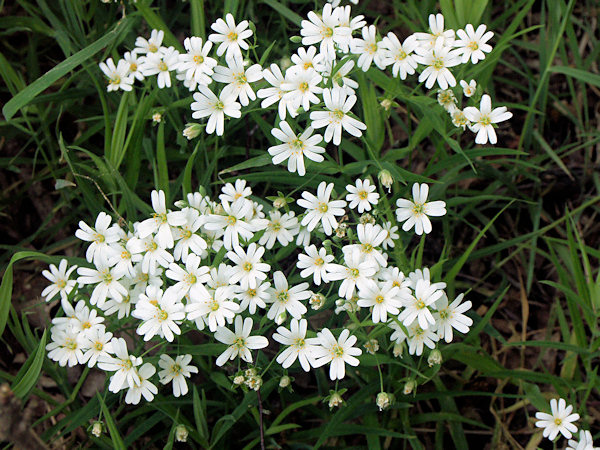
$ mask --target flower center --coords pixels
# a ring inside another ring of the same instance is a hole
[[[360,191],[357,194],[360,200],[366,200],[368,197],[368,192],[364,190]]]
[[[335,120],[340,121],[345,117],[345,115],[344,111],[337,109],[332,111],[332,114]]]
[[[181,365],[177,364],[174,364],[171,368],[172,371],[176,376],[180,374],[182,370],[182,369]]]
[[[378,295],[375,297],[375,301],[378,305],[379,304],[383,303],[385,299],[384,298],[382,295]]]
[[[211,305],[210,309],[213,311],[217,311],[220,307],[219,303],[215,300],[214,299],[211,303]]]
[[[130,66],[130,72],[136,72],[138,68],[137,64],[135,63],[131,63]]]
[[[238,40],[238,34],[234,31],[232,31],[228,33],[227,38],[230,42],[234,42]]]
[[[479,123],[484,126],[488,126],[492,124],[490,117],[487,115],[482,115],[479,120]]]
[[[335,344],[331,351],[333,358],[336,358],[343,357],[344,353],[344,349],[340,346]]]
[[[158,313],[157,317],[160,323],[161,322],[166,321],[168,318],[168,312],[164,311],[165,310],[160,310]]]
[[[121,258],[125,260],[127,260],[131,258],[131,253],[129,251],[125,250],[121,253]]]
[[[101,243],[105,242],[105,236],[99,233],[96,233],[94,236],[94,242],[97,243]]]
[[[288,302],[289,298],[289,294],[287,289],[281,291],[279,291],[276,296],[279,302],[284,303],[284,304]]]
[[[103,349],[104,344],[102,342],[98,341],[94,344],[94,349],[98,351],[102,351]]]
[[[440,318],[444,320],[448,318],[449,315],[447,310],[442,310],[438,313],[440,314]]]
[[[555,417],[554,422],[557,426],[560,426],[562,423],[563,422],[562,419],[558,418],[556,418]]]
[[[422,204],[415,203],[413,207],[413,213],[417,216],[419,216],[423,214],[424,213],[424,209]]]
[[[305,340],[302,338],[296,338],[293,345],[299,349],[304,347],[305,345]]]
[[[331,38],[333,35],[333,29],[330,27],[325,27],[321,32],[322,36],[325,38]]]
[[[76,340],[71,338],[67,338],[65,342],[65,347],[70,350],[76,350],[78,347],[77,342]]]
[[[103,275],[102,279],[105,284],[110,284],[113,280],[113,278],[111,273],[108,269]]]
[[[317,207],[318,211],[322,213],[326,213],[328,210],[328,204],[324,202],[319,202]]]
[[[58,279],[55,284],[59,289],[63,289],[65,288],[67,284],[66,280],[62,279]]]
[[[444,60],[441,58],[435,58],[432,63],[433,68],[437,70],[440,70],[444,68]]]
[[[255,297],[257,294],[257,293],[256,289],[250,289],[247,291],[247,295],[251,297]]]
[[[189,273],[185,278],[185,282],[188,284],[192,285],[196,283],[197,282],[197,278],[195,274]]]
[[[233,341],[232,346],[233,346],[239,349],[242,349],[246,347],[245,338],[241,337],[238,337]]]
[[[159,225],[162,224],[167,223],[167,217],[166,213],[155,213],[154,212],[153,217],[155,220]]]
[[[417,303],[416,304],[416,308],[420,310],[426,307],[425,303],[422,299],[418,299]]]
[[[133,364],[131,360],[129,359],[122,359],[120,365],[122,369],[122,370],[126,371],[132,368],[133,366]]]
[[[83,322],[81,326],[83,330],[84,329],[88,329],[91,328],[91,323],[88,321],[84,322]]]
[[[204,57],[201,55],[196,55],[193,57],[193,61],[197,64],[202,64],[204,61]]]
[[[320,257],[316,257],[318,258],[315,258],[314,263],[316,266],[320,266],[324,265],[325,261]]]
[[[214,103],[214,108],[216,111],[220,111],[224,110],[224,104],[221,100],[217,100],[215,104]]]
[[[290,142],[290,147],[297,150],[303,150],[305,147],[305,145],[303,141],[298,138],[295,139],[291,141]]]
[[[307,61],[309,62],[305,62],[303,66],[304,70],[308,70],[310,68],[314,67],[312,61]]]
[[[362,245],[362,250],[364,253],[368,253],[372,252],[374,248],[373,248],[372,244],[368,243],[366,243]]]
[[[149,44],[148,51],[152,53],[156,53],[158,51],[158,47],[154,44],[150,43],[152,44]]]
[[[227,217],[227,224],[231,226],[235,225],[237,221],[237,218],[235,216],[231,215]]]
[[[191,230],[187,229],[186,230],[182,230],[182,235],[184,239],[188,239],[191,238],[192,234]]]
[[[396,59],[397,61],[401,61],[405,59],[407,57],[407,53],[403,50],[401,49],[396,55]]]
[[[359,269],[355,268],[351,268],[350,270],[349,268],[349,273],[351,277],[356,279],[357,278],[359,277],[360,273]]]
[[[303,93],[309,90],[309,84],[306,82],[302,82],[301,84],[300,82],[298,89]]]
[[[168,67],[166,63],[163,61],[161,61],[158,65],[158,69],[161,71],[168,71]]]
[[[243,265],[243,270],[247,272],[249,272],[253,270],[253,265],[249,262],[245,262]]]
[[[372,43],[367,47],[367,51],[371,54],[377,53],[378,47],[376,43]]]
[[[467,47],[473,51],[475,51],[479,49],[479,45],[478,44],[476,41],[471,41],[468,45]]]
[[[270,227],[273,231],[277,232],[281,230],[282,227],[280,222],[278,221],[274,221],[270,223]]]
[[[242,85],[247,83],[247,77],[244,75],[246,74],[242,72],[234,76],[234,79],[238,85]]]

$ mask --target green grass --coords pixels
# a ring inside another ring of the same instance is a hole
[[[118,4],[61,0],[54,2],[20,0],[13,5],[3,4],[0,16],[0,90],[2,94],[1,145],[3,241],[0,262],[4,270],[0,294],[0,334],[5,344],[0,374],[20,399],[38,398],[49,405],[48,414],[34,417],[35,430],[45,442],[113,448],[174,445],[174,425],[185,424],[196,449],[259,445],[259,409],[256,394],[234,391],[224,372],[212,369],[220,348],[189,348],[204,376],[189,395],[175,402],[167,395],[131,408],[117,395],[85,396],[81,391],[91,373],[86,368],[75,383],[68,382],[70,372],[41,357],[48,332],[30,317],[43,310],[41,270],[65,253],[72,263],[81,264],[82,249],[74,234],[77,224],[103,211],[132,222],[148,215],[150,190],[161,187],[171,203],[200,188],[214,195],[223,183],[244,177],[260,197],[280,192],[297,198],[304,189],[314,189],[322,179],[335,183],[337,193],[357,177],[375,179],[382,168],[394,175],[393,194],[407,192],[412,182],[433,182],[431,197],[446,199],[449,213],[423,245],[405,234],[395,255],[407,268],[426,265],[449,283],[448,295],[464,292],[473,303],[475,324],[467,337],[442,348],[444,364],[430,369],[416,358],[363,359],[364,371],[352,372],[344,407],[330,411],[321,401],[332,387],[323,370],[310,378],[310,388],[278,391],[278,377],[268,378],[261,389],[265,442],[293,447],[467,448],[489,443],[492,447],[533,448],[544,445],[532,419],[536,409],[548,409],[548,400],[559,395],[572,404],[586,422],[598,397],[597,359],[600,354],[600,291],[598,207],[600,200],[598,105],[600,76],[594,73],[600,47],[588,16],[597,1],[511,0],[500,6],[495,2],[440,1],[439,6],[452,26],[484,22],[494,31],[494,52],[483,61],[464,70],[463,79],[475,78],[497,103],[506,104],[516,116],[500,130],[498,147],[478,148],[469,132],[459,135],[430,95],[385,73],[373,69],[362,76],[356,113],[369,125],[363,141],[345,139],[337,152],[330,150],[323,164],[310,164],[307,177],[290,176],[284,167],[271,165],[265,149],[276,143],[269,130],[279,122],[273,111],[265,114],[257,101],[245,110],[244,120],[227,122],[225,138],[205,135],[189,143],[180,133],[191,119],[189,95],[184,88],[158,91],[153,80],[127,94],[107,93],[98,62],[119,55],[153,27],[166,30],[166,43],[180,47],[184,35],[207,36],[212,22],[228,12],[256,23],[256,60],[270,48],[266,61],[277,61],[297,47],[289,38],[316,2],[299,0],[151,2],[142,0],[127,6],[125,18]],[[426,27],[428,13],[437,12],[436,1],[394,0],[386,11],[378,1],[362,0],[354,10],[377,24],[381,36],[392,30],[403,36]],[[386,391],[396,395],[392,409],[379,413],[373,400],[380,387],[376,367],[381,367]],[[432,380],[409,396],[402,393],[405,381],[413,377]],[[81,435],[100,416],[108,430],[101,438]],[[387,111],[378,105],[385,98],[400,105]],[[157,127],[150,118],[158,110],[164,119]],[[37,383],[42,374],[55,385]],[[263,369],[269,362],[263,354],[259,364]],[[593,435],[599,430],[590,419]]]

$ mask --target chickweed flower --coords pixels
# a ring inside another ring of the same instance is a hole
[[[428,216],[440,217],[446,214],[445,202],[441,201],[427,202],[427,198],[429,191],[428,185],[424,183],[420,185],[416,183],[412,187],[413,201],[408,200],[401,198],[397,200],[397,207],[396,214],[398,222],[404,222],[402,229],[407,232],[414,226],[416,235],[429,234],[432,230],[432,226]]]
[[[41,274],[52,283],[42,291],[41,296],[45,297],[45,301],[48,302],[52,300],[56,294],[60,294],[61,298],[66,300],[70,292],[72,291],[76,284],[76,280],[69,280],[70,274],[77,269],[76,265],[67,268],[68,263],[66,259],[62,259],[59,264],[58,269],[53,263],[49,267],[50,271],[44,270]]]
[[[329,374],[331,380],[342,379],[345,377],[345,365],[346,363],[352,366],[358,366],[360,362],[356,357],[362,355],[362,349],[353,346],[357,340],[356,336],[350,336],[350,332],[347,328],[341,332],[337,340],[328,328],[324,328],[316,335],[320,346],[316,348],[314,355],[317,358],[315,362],[316,367],[319,367],[330,362],[330,369]]]
[[[505,121],[511,118],[513,114],[507,110],[505,106],[499,107],[492,110],[491,99],[489,95],[485,94],[481,99],[480,108],[472,107],[468,107],[464,108],[465,117],[472,123],[470,128],[473,132],[477,133],[475,141],[478,144],[486,144],[488,141],[492,144],[497,144],[497,138],[493,124]]]
[[[308,127],[299,137],[295,134],[289,124],[285,121],[281,121],[279,125],[280,129],[274,128],[271,132],[274,137],[283,142],[283,144],[273,146],[268,149],[269,154],[272,156],[273,164],[279,164],[288,159],[287,168],[292,173],[297,171],[299,176],[304,176],[306,172],[304,160],[305,155],[309,159],[318,163],[324,160],[322,154],[325,153],[325,149],[318,145],[323,139],[320,134],[313,135],[313,127]]]
[[[158,364],[161,369],[158,374],[162,384],[167,384],[172,381],[173,395],[177,397],[188,394],[188,387],[185,378],[190,378],[192,373],[198,373],[198,368],[190,364],[192,357],[191,355],[178,355],[175,360],[166,354],[161,354]]]
[[[553,399],[550,401],[551,413],[537,412],[535,417],[539,420],[536,423],[536,427],[543,428],[543,436],[553,441],[560,432],[565,438],[570,439],[573,434],[577,432],[578,428],[573,422],[579,420],[580,416],[576,413],[572,413],[573,409],[572,405],[567,406],[565,400],[561,398],[560,400]]]
[[[306,191],[301,194],[303,198],[298,200],[297,204],[302,207],[306,208],[307,212],[301,223],[304,227],[305,225],[309,231],[313,231],[319,222],[323,227],[325,234],[330,235],[338,227],[338,223],[335,217],[344,215],[344,208],[347,203],[343,200],[330,200],[330,196],[333,190],[334,184],[332,183],[328,184],[324,181],[319,184],[316,195]]]
[[[245,318],[242,322],[242,317],[238,315],[235,320],[235,333],[225,327],[219,328],[215,334],[215,339],[230,346],[216,360],[217,367],[225,364],[228,360],[232,360],[239,356],[243,360],[250,363],[252,362],[252,357],[250,350],[260,349],[268,346],[268,340],[263,336],[250,336],[252,329],[253,322],[251,318]]]
[[[241,118],[241,105],[237,102],[235,98],[231,93],[222,92],[218,98],[208,87],[200,85],[197,92],[193,95],[195,102],[191,103],[192,117],[196,119],[207,117],[209,118],[206,127],[206,131],[209,135],[216,131],[217,135],[222,136],[224,132],[224,127],[225,115],[235,118]]]
[[[129,64],[124,60],[119,60],[116,67],[111,57],[104,62],[99,63],[99,66],[102,71],[109,80],[107,88],[107,92],[115,91],[120,89],[124,91],[131,91],[133,88],[134,76],[129,71]]]
[[[226,57],[232,57],[237,54],[241,56],[241,49],[248,50],[249,48],[248,44],[245,40],[253,34],[252,30],[248,29],[249,23],[246,19],[236,25],[235,20],[232,14],[227,14],[224,20],[220,18],[216,22],[211,25],[211,29],[217,32],[209,35],[209,40],[220,45],[217,49],[217,55],[222,56],[226,51]]]

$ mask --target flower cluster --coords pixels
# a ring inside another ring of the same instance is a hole
[[[387,334],[395,355],[401,355],[405,340],[410,354],[423,355],[424,346],[434,349],[438,341],[452,342],[454,329],[466,334],[473,321],[465,315],[472,302],[462,302],[463,294],[450,303],[444,291],[445,283],[434,281],[427,267],[405,274],[391,263],[387,250],[395,247],[399,229],[375,209],[380,199],[369,179],[359,180],[346,187],[345,200],[335,195],[334,184],[320,183],[315,194],[305,190],[295,204],[303,210],[293,211],[288,202],[276,201],[277,207],[265,213],[244,179],[223,186],[217,202],[199,191],[176,203],[177,209],[169,210],[163,190],[151,192],[153,215],[124,229],[101,211],[92,227],[81,220],[76,236],[89,244],[85,255],[90,267],[78,267],[76,280],[68,280],[76,267],[67,268],[66,259],[45,275],[52,283],[44,292],[47,301],[60,294],[64,316],[53,319],[49,357],[62,365],[89,364],[111,373],[109,389],[112,393],[127,389],[126,402],[138,403],[142,396],[150,402],[158,390],[152,379],[159,365],[158,378],[161,384],[171,383],[175,397],[188,393],[186,379],[197,371],[190,354],[171,357],[180,336],[196,330],[225,345],[214,363],[220,367],[235,359],[251,364],[256,361],[252,351],[263,349],[269,359],[276,352],[267,337],[272,331],[272,340],[280,344],[276,360],[285,371],[297,363],[305,372],[328,364],[331,381],[345,378],[346,365],[359,366],[362,350],[357,344],[361,341],[369,354],[379,351],[379,342],[370,336]],[[418,234],[432,230],[428,216],[445,215],[444,201],[427,202],[428,186],[416,184],[413,188],[414,202],[398,199],[397,217],[410,223]],[[342,327],[310,330],[310,310],[328,311]],[[122,332],[130,327],[142,338],[131,354]],[[256,373],[239,381],[254,389],[260,388],[262,377]],[[299,250],[284,261],[277,259],[279,249],[290,246]],[[139,356],[149,342],[162,349],[152,356]],[[358,329],[347,326],[357,316],[366,324]],[[255,323],[267,324],[253,333]],[[441,354],[430,360],[440,364]]]
[[[460,30],[445,29],[443,16],[439,14],[429,16],[430,32],[416,32],[401,41],[392,31],[382,38],[374,25],[367,25],[362,15],[351,17],[351,6],[334,6],[328,2],[319,13],[309,12],[308,19],[301,21],[301,45],[286,65],[271,63],[267,68],[250,61],[250,45],[246,40],[254,35],[247,20],[237,23],[231,13],[211,25],[213,32],[205,43],[200,37],[189,37],[184,40],[185,54],[162,45],[164,31],[153,30],[149,39],[138,37],[135,48],[115,64],[110,58],[99,66],[109,79],[108,90],[132,90],[133,81],[156,75],[158,88],[171,87],[172,75],[194,93],[191,107],[193,119],[207,119],[204,133],[224,135],[225,118],[242,118],[242,108],[261,98],[261,108],[277,107],[280,123],[271,133],[282,143],[267,149],[275,165],[287,161],[288,170],[302,175],[306,173],[304,158],[318,163],[323,161],[326,150],[322,142],[340,145],[343,132],[359,138],[366,129],[365,123],[357,118],[352,110],[357,101],[358,82],[352,77],[358,70],[366,72],[374,65],[381,71],[391,66],[392,75],[403,80],[420,71],[418,79],[428,89],[439,86],[438,100],[451,116],[454,125],[463,129],[467,127],[476,134],[475,142],[481,144],[498,142],[493,125],[513,117],[506,107],[492,109],[490,96],[482,95],[479,107],[469,106],[459,109],[453,88],[458,84],[451,70],[462,64],[477,64],[493,49],[488,43],[494,34],[482,24],[476,29],[470,24]],[[466,98],[472,97],[476,92],[476,81],[459,80]],[[182,134],[190,139],[198,135],[203,128],[198,124],[189,124]],[[315,134],[315,130],[322,130],[324,134]]]

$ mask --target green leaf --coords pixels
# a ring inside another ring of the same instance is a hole
[[[105,47],[111,44],[128,25],[131,18],[127,17],[118,23],[115,28],[93,43],[69,57],[21,91],[5,104],[2,110],[6,120],[10,120],[19,110],[28,104],[39,94],[49,87],[59,79],[75,68],[82,64]]]
[[[161,121],[158,126],[156,154],[158,179],[157,181],[158,189],[164,190],[167,200],[169,197],[169,182],[167,160],[165,147],[164,128],[164,121]]]
[[[42,337],[37,348],[34,353],[31,354],[26,362],[15,378],[15,381],[11,387],[11,389],[17,397],[24,399],[37,382],[40,375],[41,369],[46,356],[45,349],[47,338],[47,330],[44,330]]]
[[[141,1],[133,3],[143,16],[146,21],[151,28],[164,31],[164,43],[170,46],[174,46],[178,51],[183,52],[185,51],[182,45],[170,30],[161,17],[157,14],[147,5]]]
[[[12,256],[3,276],[0,286],[0,337],[3,334],[6,324],[11,305],[13,282],[13,264],[21,260],[31,258],[37,258],[43,261],[47,261],[55,259],[41,253],[32,251],[24,251],[16,253]]]
[[[261,0],[266,4],[272,8],[284,17],[297,26],[300,26],[302,21],[302,17],[288,8],[286,6],[275,0]]]
[[[120,450],[125,450],[126,448],[122,439],[119,433],[111,414],[104,401],[100,395],[100,393],[97,393],[97,397],[99,401],[101,406],[102,412],[106,421],[107,427],[109,431],[114,448]]]
[[[581,69],[564,66],[554,66],[549,68],[549,71],[555,73],[560,73],[577,79],[581,81],[600,88],[600,75],[595,74],[591,72]]]

